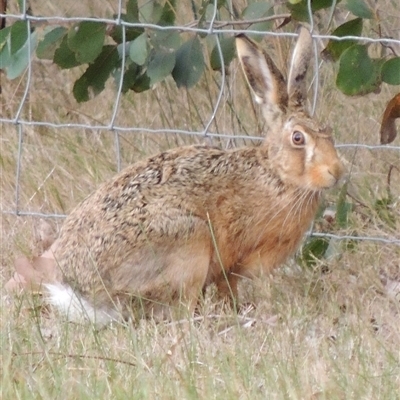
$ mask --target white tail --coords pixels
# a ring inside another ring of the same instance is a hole
[[[110,323],[110,322],[120,320],[119,315],[116,310],[101,308],[94,308],[88,301],[76,294],[70,286],[61,284],[46,284],[45,286],[49,294],[47,301],[67,316],[68,320],[78,323],[84,323],[88,321],[92,323],[98,328],[100,328]]]

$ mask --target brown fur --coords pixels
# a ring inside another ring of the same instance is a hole
[[[127,168],[110,181],[105,183],[73,210],[63,225],[54,255],[63,282],[69,285],[95,307],[120,307],[125,314],[138,301],[154,304],[183,299],[193,306],[203,288],[214,283],[224,295],[237,295],[237,276],[252,276],[279,266],[296,250],[315,215],[322,189],[333,186],[343,173],[343,168],[334,148],[331,136],[303,111],[303,104],[299,105],[304,89],[293,85],[304,85],[304,75],[296,84],[291,83],[290,92],[297,97],[291,104],[284,79],[269,57],[247,38],[242,36],[237,39],[238,54],[249,83],[262,106],[271,129],[263,145],[256,148],[243,148],[226,151],[208,146],[195,146],[178,148],[156,155]],[[292,76],[298,76],[296,68],[304,74],[308,64],[304,59],[302,46],[308,46],[312,38],[302,30],[303,39],[299,40],[296,49],[301,64],[292,66]],[[296,131],[303,132],[307,143],[303,146],[294,146],[291,135]]]

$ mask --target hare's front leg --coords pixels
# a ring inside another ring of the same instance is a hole
[[[274,260],[276,263],[276,256],[273,252],[266,250],[260,250],[249,254],[243,261],[235,265],[227,271],[218,275],[218,276],[214,281],[217,287],[219,297],[232,306],[237,308],[238,304],[238,283],[241,277],[252,278],[266,272],[270,272],[274,266]]]
[[[237,288],[239,276],[235,273],[229,272],[221,273],[221,274],[215,283],[218,291],[218,296],[226,303],[234,308],[236,307],[238,298],[238,288]]]
[[[239,277],[236,273],[232,273],[230,269],[226,270],[222,270],[223,267],[213,260],[214,262],[211,264],[209,276],[207,277],[206,284],[203,288],[203,295],[204,295],[208,286],[212,284],[215,284],[217,291],[216,295],[218,300],[222,301],[224,306],[227,306],[232,308],[236,308],[237,304],[238,296],[238,291],[237,286]]]

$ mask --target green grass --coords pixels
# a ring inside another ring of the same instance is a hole
[[[240,315],[221,309],[210,292],[195,319],[185,318],[179,323],[142,320],[135,325],[114,325],[100,331],[66,322],[52,310],[43,307],[40,298],[29,295],[10,297],[1,289],[0,335],[1,339],[0,399],[311,399],[398,399],[400,383],[400,331],[399,274],[400,246],[369,242],[358,242],[342,249],[332,260],[316,260],[313,266],[299,266],[292,260],[272,274],[240,285],[240,302],[256,305]],[[66,213],[117,170],[113,132],[98,132],[91,129],[54,129],[24,126],[19,205],[22,210],[48,213]],[[398,151],[354,149],[341,150],[350,176],[347,200],[352,206],[347,225],[340,227],[330,226],[320,217],[315,225],[317,231],[375,237],[397,237],[400,230],[400,155]],[[205,78],[191,91],[178,90],[170,79],[144,94],[129,93],[122,98],[116,124],[123,126],[202,130],[211,113],[219,90],[213,81],[221,79],[217,73],[208,72]],[[33,78],[23,118],[62,123],[108,124],[113,109],[115,92],[111,83],[100,96],[86,104],[78,105],[73,99],[71,82],[80,72],[60,71],[48,63],[34,60]],[[338,143],[378,144],[380,120],[386,103],[399,89],[383,85],[381,93],[358,98],[346,98],[335,89],[332,64],[322,64],[317,115],[332,126]],[[238,66],[235,62],[230,67],[223,101],[211,130],[217,132],[256,135],[264,125],[257,109],[255,115]],[[13,262],[19,254],[38,255],[40,220],[34,217],[19,217],[2,213],[0,237],[0,288],[13,273]],[[189,143],[202,142],[202,138],[139,132],[120,134],[123,166],[165,149]],[[1,210],[13,210],[15,206],[15,177],[18,141],[16,126],[2,124],[0,141]],[[14,117],[26,82],[24,77],[19,81],[2,81],[2,117]],[[36,13],[46,15],[99,15],[96,0],[70,7],[66,2],[54,2],[43,10],[33,8]],[[393,164],[390,189],[393,202],[388,209],[383,207],[388,196],[387,175]],[[325,206],[334,206],[338,196],[338,188],[327,194]],[[100,11],[108,16],[114,6],[109,2]],[[51,219],[50,223],[57,232],[63,220]],[[213,140],[214,145],[227,146],[226,141]],[[283,52],[288,43],[281,40]],[[387,0],[387,6],[399,8]],[[392,33],[395,25],[386,27]]]
[[[244,296],[250,299],[257,298],[257,308],[237,317],[214,309],[214,303],[207,297],[200,316],[191,321],[156,323],[151,320],[141,320],[136,325],[112,326],[99,332],[86,327],[66,323],[52,315],[37,314],[38,309],[27,299],[13,303],[13,309],[3,310],[2,398],[168,398],[203,399],[216,398],[284,398],[306,399],[313,398],[342,399],[398,398],[397,392],[400,378],[398,351],[399,330],[396,315],[399,306],[380,294],[375,281],[376,275],[369,267],[358,273],[357,279],[347,268],[336,264],[336,270],[326,275],[292,267],[289,274],[279,270],[274,277],[256,281],[244,289]],[[361,286],[365,289],[360,297]]]

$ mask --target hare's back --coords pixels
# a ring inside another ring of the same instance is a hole
[[[176,239],[180,233],[185,234],[181,227],[186,225],[189,231],[194,229],[194,216],[205,219],[207,198],[215,186],[223,187],[226,174],[221,173],[217,180],[213,171],[218,164],[225,164],[225,151],[206,146],[190,146],[164,152],[127,167],[112,179],[101,186],[74,209],[66,219],[60,233],[60,250],[74,248],[73,252],[65,250],[67,256],[79,253],[76,249],[89,247],[92,249],[98,246],[98,253],[114,251],[124,245],[132,248],[149,239],[150,234],[153,241],[161,240],[166,236],[172,236]]]

